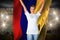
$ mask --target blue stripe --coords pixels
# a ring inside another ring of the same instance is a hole
[[[27,40],[26,35],[27,27],[27,23],[28,25],[27,19],[24,13],[24,10],[22,10],[22,14],[21,21],[21,26],[23,34],[22,39],[20,40]],[[26,7],[29,12],[30,12],[30,6],[32,5],[36,5],[36,0],[23,0]]]

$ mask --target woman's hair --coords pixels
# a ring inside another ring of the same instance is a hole
[[[35,7],[35,5],[31,5],[30,7]]]

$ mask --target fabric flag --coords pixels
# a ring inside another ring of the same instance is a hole
[[[14,34],[14,40],[19,40],[20,39],[20,40],[27,40],[27,38],[26,38],[27,25],[28,23],[25,14],[24,14],[24,11],[21,5],[19,0],[14,0],[14,10],[13,10],[13,34]],[[42,0],[23,0],[24,3],[27,9],[30,12],[29,8],[30,9],[30,7],[31,5],[36,5],[36,9],[35,9],[35,12],[37,12],[41,6]],[[44,25],[45,24],[46,19],[48,16],[45,15],[48,15],[48,13],[47,10],[45,10],[47,8],[47,6],[44,7],[44,10],[42,11],[42,14],[41,17],[39,17],[39,19],[38,19],[38,24],[40,24],[41,27],[40,28],[43,29],[41,28],[42,27],[42,25]],[[42,20],[45,20],[45,21],[43,21],[43,24],[42,21],[41,21],[44,16],[46,18]],[[48,6],[49,9],[49,6]],[[46,3],[48,3],[46,2]],[[47,4],[48,5],[48,4]]]
[[[22,31],[20,23],[22,12],[22,7],[19,1],[20,0],[14,0],[14,4],[13,13],[13,30],[14,40],[19,40],[19,37],[20,39],[22,35]]]

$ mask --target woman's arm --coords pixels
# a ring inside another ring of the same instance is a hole
[[[38,11],[40,14],[44,6],[45,2],[45,0],[43,0],[43,2],[39,11]]]
[[[20,0],[20,2],[24,9],[24,13],[25,11],[26,13],[27,9],[22,0]]]

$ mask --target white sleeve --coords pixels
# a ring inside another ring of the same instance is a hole
[[[36,15],[40,16],[42,14],[39,12],[38,11]]]
[[[27,11],[26,10],[25,14],[28,20],[29,16],[29,12]]]

